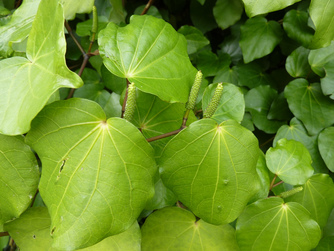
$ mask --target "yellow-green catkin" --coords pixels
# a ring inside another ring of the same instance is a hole
[[[97,33],[98,29],[98,18],[96,6],[93,6],[92,13],[93,11],[93,16],[92,31],[91,29],[92,33]]]
[[[134,114],[136,105],[136,88],[134,83],[131,83],[128,87],[128,91],[127,98],[124,115],[124,119],[131,121],[132,118]]]
[[[191,89],[191,90],[188,101],[186,105],[186,109],[189,110],[193,110],[195,107],[196,102],[199,91],[201,84],[203,75],[201,71],[198,71],[196,75],[194,83]]]
[[[217,108],[219,103],[222,96],[223,91],[223,87],[222,83],[219,83],[217,86],[217,87],[212,98],[211,99],[209,104],[203,114],[203,117],[206,118],[211,118],[215,112]]]
[[[281,192],[283,193],[279,194],[279,197],[284,198],[290,197],[291,196],[303,190],[303,187],[301,186],[299,187],[297,187],[285,192]]]

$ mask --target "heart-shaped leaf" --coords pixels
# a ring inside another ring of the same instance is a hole
[[[240,46],[243,53],[244,62],[248,63],[256,59],[261,58],[271,53],[281,40],[283,36],[283,32],[281,28],[279,23],[274,21],[267,21],[267,19],[263,17],[256,17],[247,20],[244,25],[241,26],[241,33]]]
[[[324,65],[328,63],[329,62],[334,60],[334,40],[329,47],[322,48],[310,51],[308,59],[312,69],[316,74],[322,77],[326,76],[325,75]]]
[[[275,11],[283,9],[297,2],[302,1],[300,0],[283,0],[275,1],[257,0],[258,1],[250,0],[243,0],[245,6],[245,10],[249,18],[257,15],[264,14]]]
[[[333,161],[334,155],[333,151],[334,141],[334,127],[329,127],[325,129],[319,134],[318,143],[319,150],[321,155],[329,170],[332,170],[330,171],[334,172],[334,165]]]
[[[259,153],[258,142],[253,134],[233,120],[225,121],[219,125],[212,119],[203,119],[193,123],[177,135],[166,145],[158,162],[161,169],[161,177],[163,182],[168,188],[172,190],[179,200],[185,205],[191,209],[193,213],[207,222],[214,224],[223,224],[231,222],[237,218],[244,208],[248,201],[254,194],[258,184],[256,170],[256,166]]]
[[[292,201],[297,202],[304,206],[311,214],[312,218],[317,221],[322,229],[326,224],[330,214],[334,206],[334,197],[332,196],[334,193],[334,187],[333,180],[326,174],[316,174],[311,177],[303,186],[303,190],[300,192],[287,198],[286,197],[286,201]]]
[[[324,95],[328,96],[332,99],[334,99],[334,87],[333,83],[334,73],[334,60],[333,60],[324,65],[324,68],[326,75],[325,77],[321,79],[321,88],[323,92]]]
[[[304,184],[308,178],[312,176],[314,171],[313,167],[311,165],[312,160],[310,155],[308,151],[303,144],[297,141],[293,140],[288,140],[283,138],[279,140],[274,148],[270,147],[266,153],[266,162],[269,170],[273,173],[277,175],[280,179],[289,184],[293,185]]]
[[[2,135],[0,133],[0,171],[1,175],[0,190],[0,225],[12,219],[20,216],[20,214],[24,212],[30,204],[32,199],[36,193],[39,181],[39,170],[36,159],[29,146],[25,144],[23,138],[20,136],[14,137]]]
[[[311,72],[311,68],[308,61],[308,57],[310,50],[307,49],[303,47],[299,47],[291,53],[288,57],[286,61],[286,69],[291,76],[295,78],[302,77],[307,77],[310,72]]]
[[[253,63],[248,63],[250,64],[241,64],[237,66],[238,82],[239,80],[238,85],[242,86],[246,86],[250,88],[251,89],[261,85],[270,85],[272,81],[269,76],[268,74],[262,72],[262,71],[261,67],[257,64]]]
[[[13,135],[26,133],[30,128],[31,121],[43,107],[54,92],[61,87],[78,88],[82,83],[80,77],[68,69],[65,63],[65,54],[66,46],[64,36],[64,22],[62,6],[57,0],[42,0],[37,13],[28,39],[27,50],[27,58],[19,57],[14,57],[0,61],[0,74],[2,77],[0,81],[0,92],[3,96],[0,100],[0,133]]]
[[[324,128],[328,127],[334,123],[334,101],[327,97],[323,95],[321,88],[319,83],[309,84],[306,79],[297,79],[290,82],[286,87],[284,92],[288,102],[290,109],[295,116],[303,122],[306,128],[311,136],[317,134]]]
[[[226,0],[218,0],[215,5],[213,9],[213,13],[216,21],[219,27],[223,29],[225,29],[234,24],[239,20],[241,19],[241,16],[243,12],[243,4],[241,0],[236,0],[232,1]]]
[[[238,245],[242,251],[251,250],[282,251],[280,250],[310,250],[315,247],[316,247],[321,237],[321,231],[319,225],[310,217],[310,213],[302,206],[298,203],[292,202],[286,203],[280,198],[270,198],[258,201],[248,206],[243,213],[238,219],[236,227],[236,233]]]
[[[174,250],[186,251],[187,250],[220,250],[233,251],[238,250],[238,248],[235,237],[235,230],[229,224],[217,226],[209,224],[202,220],[196,220],[196,217],[190,211],[175,207],[168,207],[156,211],[149,216],[142,227],[142,251]]]
[[[201,31],[196,28],[192,26],[184,25],[177,31],[180,33],[184,35],[187,41],[187,51],[189,55],[196,52],[203,47],[209,44],[210,42],[203,34]]]
[[[130,82],[134,82],[137,88],[144,92],[147,92],[156,95],[163,100],[170,102],[187,102],[190,88],[193,83],[197,70],[193,67],[188,57],[187,50],[187,45],[184,36],[175,31],[171,25],[160,19],[147,15],[143,16],[132,16],[130,20],[130,24],[124,27],[119,27],[113,23],[109,23],[107,27],[99,33],[99,51],[108,70],[120,77],[127,78]]]
[[[83,248],[94,244],[107,236],[117,234],[125,230],[132,225],[144,208],[146,203],[154,195],[154,184],[153,180],[156,170],[153,150],[136,127],[126,120],[118,118],[111,118],[107,120],[101,107],[92,101],[74,98],[69,100],[55,102],[45,107],[33,121],[31,130],[26,137],[27,141],[38,154],[42,162],[43,168],[40,184],[40,193],[49,210],[52,222],[51,227],[51,233],[54,239],[54,248]]]

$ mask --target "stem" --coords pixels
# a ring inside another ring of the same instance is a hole
[[[274,183],[277,177],[276,173],[270,185],[269,191],[270,189],[271,191],[274,186]]]
[[[186,209],[186,207],[181,203],[183,202],[177,201],[176,204],[177,207],[184,209]]]
[[[0,237],[9,236],[9,233],[7,232],[0,232]]]
[[[279,181],[279,182],[273,185],[273,187],[275,187],[285,182],[283,181]]]
[[[150,142],[155,141],[160,139],[168,137],[174,135],[178,134],[179,132],[183,130],[183,128],[180,128],[180,129],[170,132],[166,133],[153,137],[146,139],[149,143]]]
[[[272,141],[274,141],[272,140],[276,137],[274,136],[272,137],[260,145],[260,148],[264,146]]]
[[[141,15],[145,15],[151,6],[153,4],[154,0],[149,0],[141,14]]]
[[[32,200],[30,207],[33,207],[33,205],[39,192],[38,188]]]
[[[74,35],[73,31],[72,30],[67,21],[65,21],[65,26],[69,34],[76,44],[83,55],[85,55],[86,54],[80,43],[78,41]]]
[[[187,109],[185,112],[183,119],[182,126],[181,124],[181,129],[184,129],[186,127],[186,123],[189,116],[190,110]]]
[[[128,95],[128,88],[130,83],[127,78],[127,86],[125,95],[124,100],[122,106],[122,111],[121,118],[125,117],[124,116],[126,104]]]

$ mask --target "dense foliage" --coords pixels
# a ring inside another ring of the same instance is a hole
[[[0,8],[0,248],[27,250],[156,250],[331,250],[334,246],[334,161],[334,42],[334,0],[257,0],[167,0],[161,1],[82,0],[1,0]]]

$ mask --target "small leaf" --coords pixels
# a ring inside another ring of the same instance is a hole
[[[294,185],[300,185],[305,183],[307,179],[313,175],[314,170],[311,164],[312,161],[309,153],[302,143],[292,140],[280,139],[274,148],[271,147],[266,153],[266,162],[269,170],[273,173],[277,175],[280,179],[289,184]]]
[[[196,52],[200,49],[209,44],[210,44],[210,41],[205,37],[201,31],[196,28],[192,26],[184,25],[178,30],[178,32],[184,35],[187,41],[187,51],[189,55]]]
[[[0,225],[8,221],[18,217],[28,208],[37,190],[39,179],[39,168],[34,154],[29,147],[29,146],[24,143],[22,136],[13,137],[0,134],[0,170],[1,176],[0,189],[1,193],[0,198]]]
[[[142,251],[174,250],[186,251],[187,250],[225,250],[236,251],[238,248],[235,237],[235,230],[229,224],[217,226],[209,224],[202,220],[196,220],[196,217],[190,211],[176,207],[168,207],[156,211],[149,216],[142,227]]]
[[[256,64],[252,63],[248,63],[250,64],[241,64],[237,66],[238,82],[239,80],[238,85],[243,86],[249,87],[251,89],[261,85],[270,85],[272,81],[269,76],[268,74],[262,72],[262,70],[260,66]]]
[[[193,123],[174,137],[166,146],[163,151],[161,156],[158,160],[162,180],[167,187],[172,190],[179,200],[190,209],[193,213],[207,222],[214,224],[223,224],[231,222],[237,218],[244,208],[249,199],[254,195],[258,180],[257,181],[256,165],[259,153],[258,143],[256,138],[251,132],[239,125],[238,122],[231,120],[225,121],[219,125],[213,119],[204,119]]]
[[[109,23],[107,27],[99,33],[99,52],[107,69],[117,76],[128,79],[130,82],[134,82],[137,88],[142,91],[156,95],[163,100],[170,102],[187,102],[190,89],[197,71],[192,65],[188,57],[186,46],[186,41],[183,35],[176,32],[171,25],[160,19],[147,15],[142,16],[132,16],[128,25],[124,27],[119,27],[113,23]]]
[[[240,46],[243,53],[244,61],[246,64],[256,59],[261,58],[271,53],[281,40],[283,36],[283,32],[278,22],[272,21],[268,21],[263,17],[256,17],[247,20],[245,24],[241,26],[241,33]],[[272,4],[272,2],[269,3]]]
[[[264,14],[271,12],[272,12],[283,9],[297,2],[302,1],[300,0],[285,0],[273,1],[268,2],[267,0],[260,0],[256,1],[252,0],[243,0],[243,1],[245,5],[245,9],[248,16],[248,17],[252,17],[257,15]]]
[[[223,82],[227,83],[231,83],[235,85],[238,85],[238,77],[236,69],[237,69],[236,66],[231,67],[233,68],[225,67],[224,67],[220,70],[217,73],[213,80],[214,83]]]
[[[55,102],[45,107],[33,121],[31,130],[26,137],[27,142],[31,145],[38,154],[42,162],[43,170],[39,187],[41,195],[51,215],[51,233],[54,239],[53,247],[58,248],[76,249],[86,247],[94,244],[108,236],[120,233],[131,226],[144,208],[148,200],[153,197],[154,191],[153,178],[156,172],[153,150],[136,127],[127,121],[119,118],[111,118],[107,120],[101,107],[94,102],[83,99],[72,98],[68,100]],[[90,231],[86,230],[89,224]],[[101,215],[105,217],[95,217]]]
[[[303,47],[299,47],[291,53],[288,57],[286,61],[286,69],[289,74],[293,77],[295,78],[302,77],[306,77],[310,74],[311,70],[311,68],[308,61],[308,57],[310,50],[306,49]]]
[[[223,83],[223,92],[219,102],[216,110],[211,118],[220,123],[226,120],[231,119],[240,122],[243,118],[244,114],[245,106],[244,98],[242,93],[238,87],[232,84],[227,83]],[[209,104],[212,97],[218,84],[210,84],[205,90],[202,101],[202,109],[205,110]]]
[[[216,21],[219,27],[223,29],[225,29],[234,24],[239,20],[241,19],[241,16],[243,12],[243,4],[241,0],[236,0],[232,1],[226,0],[217,0],[217,1],[213,9],[213,13]]]
[[[334,197],[332,196],[334,192],[334,187],[333,180],[326,174],[316,174],[309,178],[303,186],[303,191],[290,197],[285,200],[297,202],[304,206],[311,214],[311,217],[323,228],[326,224],[330,214],[334,206]]]
[[[324,65],[324,68],[326,75],[325,77],[321,79],[321,88],[324,95],[329,96],[333,101],[334,97],[334,87],[333,83],[334,73],[334,60],[329,62]]]
[[[281,198],[270,198],[258,201],[248,206],[243,213],[238,219],[236,227],[236,231],[237,241],[241,250],[266,250],[270,251],[293,250],[310,250],[315,247],[316,247],[321,237],[321,231],[319,225],[310,217],[310,213],[302,206],[298,203],[292,202],[285,203]]]
[[[312,69],[316,74],[322,77],[326,76],[325,75],[324,65],[328,63],[329,62],[334,60],[334,42],[332,42],[330,46],[323,48],[318,49],[310,51],[308,59]]]
[[[219,70],[223,69],[224,68],[228,69],[231,63],[231,60],[229,55],[225,53],[220,54],[219,57],[214,53],[210,50],[201,50],[196,56],[196,64],[198,69],[200,69],[205,77],[210,76],[215,76]]]
[[[334,143],[334,127],[329,127],[325,129],[319,134],[318,141],[318,145],[320,153],[329,170],[332,170],[330,171],[334,172],[334,165],[333,161],[334,155],[333,151]]]
[[[297,79],[290,82],[286,87],[284,92],[288,102],[290,109],[295,116],[303,122],[306,128],[311,136],[317,134],[324,128],[328,127],[334,123],[334,101],[327,97],[323,95],[319,83],[309,84],[306,79]]]

